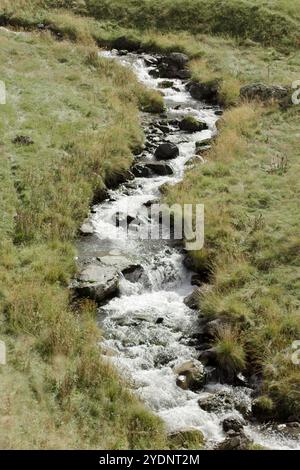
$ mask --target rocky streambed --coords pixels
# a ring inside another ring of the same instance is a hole
[[[166,240],[149,240],[140,235],[153,223],[148,209],[159,200],[164,184],[175,184],[181,180],[187,167],[192,168],[196,159],[205,164],[205,150],[216,133],[216,123],[222,111],[217,104],[217,91],[190,82],[186,56],[176,53],[163,57],[114,50],[100,53],[109,60],[117,60],[126,67],[132,67],[141,82],[162,92],[167,110],[161,115],[142,114],[141,119],[146,137],[145,145],[130,171],[116,189],[108,191],[101,203],[93,207],[89,218],[82,226],[78,261],[81,271],[73,286],[79,296],[94,298],[99,305],[98,319],[104,338],[101,347],[102,354],[117,367],[140,398],[163,419],[169,432],[190,431],[203,433],[208,448],[242,449],[254,442],[270,449],[300,448],[298,423],[263,427],[255,423],[251,412],[253,391],[243,376],[231,378],[231,385],[220,383],[226,380],[211,363],[208,343],[216,324],[207,324],[195,309],[195,290],[208,288],[199,275],[193,272],[189,257],[180,243]],[[129,224],[135,234],[128,237]]]

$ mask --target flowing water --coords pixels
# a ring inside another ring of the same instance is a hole
[[[196,334],[199,330],[198,313],[188,308],[182,300],[194,289],[191,285],[191,273],[184,268],[182,248],[164,241],[149,242],[139,239],[128,239],[125,234],[114,238],[114,215],[121,209],[128,210],[134,217],[139,216],[143,224],[150,223],[144,215],[143,204],[159,197],[159,187],[165,183],[174,184],[182,179],[187,162],[195,155],[195,142],[212,137],[216,132],[216,122],[220,113],[218,108],[206,106],[202,103],[191,98],[182,80],[173,80],[173,88],[162,89],[162,79],[153,78],[149,73],[152,68],[146,65],[147,54],[130,54],[120,57],[116,51],[100,53],[109,59],[120,61],[124,66],[132,68],[142,83],[163,93],[166,106],[166,118],[171,121],[190,114],[207,123],[209,129],[191,134],[184,133],[175,128],[163,138],[179,146],[179,157],[169,162],[175,173],[171,176],[160,176],[149,178],[138,178],[110,192],[110,198],[93,208],[90,220],[94,229],[94,242],[102,251],[114,255],[124,253],[143,267],[143,274],[137,282],[132,282],[122,277],[120,284],[120,294],[99,309],[99,323],[104,335],[102,349],[130,383],[136,394],[156,413],[163,419],[169,432],[191,428],[202,430],[209,447],[225,439],[221,424],[224,417],[241,414],[234,408],[226,406],[214,412],[206,412],[198,406],[198,399],[222,390],[232,396],[235,403],[242,403],[244,407],[250,407],[250,389],[246,387],[233,387],[210,382],[199,392],[184,390],[177,385],[173,367],[198,356]],[[276,433],[248,424],[244,431],[258,443],[270,448],[299,448],[299,442],[287,439]],[[151,134],[151,125],[162,117],[141,115],[146,136]],[[153,152],[144,153],[143,158],[153,160]],[[160,136],[156,134],[154,138],[158,140]]]

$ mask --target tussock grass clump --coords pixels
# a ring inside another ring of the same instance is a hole
[[[214,344],[214,349],[216,353],[216,359],[220,367],[229,374],[237,373],[245,369],[246,362],[245,359],[245,352],[242,345],[239,342],[239,334],[230,327],[224,327],[219,329]]]

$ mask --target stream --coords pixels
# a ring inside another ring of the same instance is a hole
[[[212,378],[198,391],[181,388],[178,383],[174,369],[187,361],[197,361],[199,354],[197,335],[199,331],[199,314],[185,305],[184,300],[193,290],[191,283],[192,272],[187,270],[183,263],[184,253],[181,245],[163,240],[150,241],[139,238],[128,238],[126,232],[116,237],[114,218],[116,212],[130,213],[133,218],[139,217],[141,224],[149,225],[149,219],[145,216],[144,203],[149,205],[160,197],[160,188],[164,183],[175,184],[182,179],[188,163],[195,155],[195,143],[210,138],[216,134],[216,123],[221,113],[219,108],[194,100],[186,89],[186,80],[172,79],[172,86],[165,88],[164,79],[153,77],[152,55],[130,53],[120,56],[117,50],[101,52],[101,56],[111,60],[117,60],[124,66],[132,68],[142,83],[163,93],[166,107],[165,116],[142,114],[141,119],[148,145],[142,154],[143,161],[154,161],[153,148],[162,141],[172,142],[179,147],[179,156],[167,162],[174,174],[164,176],[138,177],[109,192],[109,198],[92,208],[89,220],[94,233],[92,238],[82,237],[79,243],[79,259],[84,259],[96,252],[113,256],[128,256],[142,267],[142,274],[134,280],[121,275],[119,295],[112,298],[98,309],[98,321],[104,337],[101,347],[103,352],[126,379],[137,396],[154,412],[161,417],[170,433],[187,429],[198,429],[205,435],[207,448],[212,448],[226,438],[221,422],[229,416],[241,418],[241,408],[244,412],[251,409],[251,389],[246,386],[230,386],[214,382]],[[271,429],[247,421],[243,432],[256,443],[274,449],[300,449],[299,441]],[[187,133],[170,124],[166,135],[160,128],[162,119],[171,124],[187,115],[191,115],[207,124],[207,129],[197,132]],[[202,409],[198,402],[213,397],[219,398],[209,411]],[[142,156],[136,156],[138,162]]]

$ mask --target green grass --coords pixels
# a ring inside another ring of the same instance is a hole
[[[267,45],[286,44],[296,44],[299,40],[299,23],[293,19],[288,10],[279,6],[276,10],[263,6],[258,1],[230,0],[217,2],[213,0],[143,0],[138,2],[134,0],[128,0],[121,2],[114,0],[86,0],[87,12],[101,20],[105,19],[114,20],[126,27],[130,26],[143,29],[155,29],[161,31],[185,30],[191,33],[203,33],[229,35],[233,37],[244,38],[249,38]]]
[[[204,249],[192,254],[200,270],[210,270],[213,288],[201,299],[200,311],[211,318],[222,317],[236,332],[217,339],[218,359],[222,367],[262,374],[264,380],[261,392],[275,402],[273,416],[285,418],[291,415],[299,415],[299,395],[300,369],[291,360],[291,343],[300,337],[300,292],[299,223],[298,210],[300,162],[296,136],[298,132],[299,108],[295,106],[284,112],[276,107],[265,108],[245,103],[226,112],[220,124],[220,135],[206,156],[207,163],[196,167],[186,175],[185,180],[169,190],[167,200],[171,203],[184,202],[188,193],[190,202],[205,204],[206,220]],[[287,160],[287,168],[279,169],[282,156]]]
[[[100,334],[95,322],[96,306],[88,302],[73,304],[67,287],[76,269],[73,244],[80,224],[86,215],[94,193],[105,186],[105,181],[128,169],[132,161],[132,150],[143,142],[137,110],[161,103],[161,97],[146,91],[129,71],[113,62],[97,58],[94,46],[57,42],[49,35],[17,35],[0,31],[0,75],[7,88],[7,105],[0,105],[1,179],[0,278],[1,339],[6,342],[8,364],[0,368],[1,408],[0,433],[1,448],[159,448],[167,446],[162,423],[132,397],[125,385],[106,362],[100,358],[98,343]],[[28,145],[14,144],[13,139],[19,135],[29,136],[34,143]]]
[[[35,28],[39,22],[49,26],[53,32],[59,32],[66,38],[88,45],[96,43],[100,46],[111,46],[120,36],[126,36],[141,44],[143,50],[162,52],[181,51],[187,53],[192,58],[190,66],[194,80],[205,82],[217,79],[219,84],[219,100],[225,106],[237,105],[240,86],[251,81],[259,81],[289,85],[299,78],[300,53],[297,44],[286,43],[288,34],[280,34],[281,43],[270,40],[264,43],[262,48],[260,38],[254,38],[249,31],[244,35],[226,33],[225,36],[213,35],[214,31],[209,29],[205,35],[200,28],[182,27],[177,31],[176,24],[170,23],[169,27],[156,29],[156,23],[163,15],[168,16],[170,4],[165,1],[165,9],[158,14],[155,9],[157,4],[151,0],[146,3],[155,11],[150,15],[152,19],[139,25],[132,12],[136,10],[142,11],[143,18],[146,13],[141,2],[136,2],[134,8],[128,0],[116,6],[113,2],[95,2],[95,9],[99,8],[103,10],[99,21],[92,17],[80,17],[73,1],[73,11],[62,9],[49,9],[49,2],[34,0],[30,2],[19,0],[13,3],[2,0],[4,4],[0,10],[0,22],[27,29]],[[172,2],[172,8],[187,8],[186,2]],[[51,6],[69,6],[67,2],[50,2]],[[198,0],[191,0],[189,4],[192,11],[196,9]],[[222,2],[222,8],[229,7],[233,3],[229,0]],[[235,21],[240,25],[240,17],[244,20],[243,9]],[[293,26],[293,30],[297,35],[300,30],[298,23]],[[277,1],[281,14],[286,14],[286,10]],[[253,23],[251,14],[251,21],[245,18],[248,25]],[[217,2],[213,2],[216,8],[221,5]],[[291,5],[291,12],[294,2],[284,2]],[[181,19],[182,15],[178,13],[177,17]],[[241,7],[244,2],[237,2]],[[198,26],[197,14],[195,20]],[[207,1],[204,10],[208,7]],[[95,16],[98,16],[92,8]],[[143,28],[147,23],[147,29]],[[266,32],[266,26],[262,26]],[[122,14],[123,8],[126,13]]]
[[[220,101],[229,109],[221,120],[219,136],[206,156],[207,164],[195,166],[182,182],[165,192],[168,202],[204,202],[206,210],[206,240],[204,249],[192,254],[200,270],[209,271],[212,288],[201,299],[201,313],[210,318],[223,318],[227,325],[213,341],[220,366],[229,371],[263,375],[260,404],[272,411],[272,417],[299,416],[300,371],[291,361],[291,343],[300,338],[299,202],[299,106],[283,111],[274,105],[266,107],[239,102],[240,85],[258,81],[287,85],[299,79],[300,67],[298,2],[288,0],[240,1],[168,0],[118,1],[16,0],[0,0],[0,23],[32,31],[40,21],[71,42],[55,42],[48,33],[19,36],[0,34],[1,79],[7,83],[10,95],[8,104],[1,108],[1,188],[0,305],[4,314],[0,333],[8,344],[9,364],[1,370],[2,403],[1,448],[143,448],[191,444],[166,441],[161,424],[131,396],[112,370],[98,358],[98,332],[95,326],[95,308],[93,304],[72,305],[66,287],[75,270],[73,240],[95,192],[131,164],[132,150],[143,142],[137,115],[138,107],[154,111],[162,110],[162,98],[139,87],[131,73],[97,57],[95,46],[111,46],[118,37],[125,35],[138,41],[145,50],[162,52],[181,51],[189,55],[193,79],[204,82],[218,80]],[[12,139],[19,134],[31,136],[35,144],[26,147],[13,144]]]

